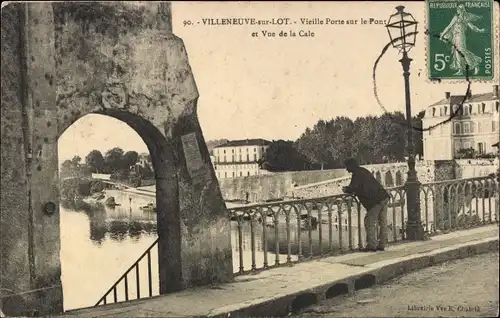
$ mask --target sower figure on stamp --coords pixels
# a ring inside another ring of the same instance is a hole
[[[367,244],[363,251],[383,251],[387,238],[387,206],[390,196],[384,188],[368,170],[360,166],[355,159],[349,157],[344,163],[347,171],[353,174],[349,186],[343,188],[344,192],[356,195],[356,196],[367,211],[364,222],[365,226]],[[376,226],[378,222],[380,230],[377,243],[376,230]]]

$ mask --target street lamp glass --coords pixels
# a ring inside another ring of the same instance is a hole
[[[396,7],[397,12],[389,17],[389,21],[386,25],[392,45],[400,51],[403,52],[407,52],[414,46],[415,46],[417,30],[417,25],[418,23],[410,13],[404,12],[404,5]]]

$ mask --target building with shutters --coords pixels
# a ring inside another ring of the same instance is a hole
[[[459,154],[460,149],[474,149],[477,155],[496,154],[496,149],[493,145],[500,140],[500,127],[499,122],[500,116],[499,109],[500,102],[498,85],[494,85],[492,91],[488,93],[475,95],[469,94],[465,100],[461,109],[459,106],[464,99],[464,95],[460,96],[451,95],[448,91],[445,94],[445,98],[435,103],[427,108],[424,118],[422,119],[424,128],[436,126],[432,129],[423,132],[424,152],[424,156],[425,160],[450,160],[456,158]],[[444,123],[447,119],[451,119]]]

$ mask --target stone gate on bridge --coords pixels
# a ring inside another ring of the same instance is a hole
[[[56,2],[52,3],[12,3],[2,8],[1,87],[1,177],[0,306],[5,314],[10,316],[58,313],[64,309],[61,283],[58,169],[58,139],[69,126],[81,117],[91,113],[107,115],[125,122],[141,136],[149,148],[156,174],[156,196],[159,243],[160,293],[167,293],[191,286],[231,280],[233,273],[229,222],[196,113],[198,93],[183,41],[172,33],[171,8],[167,2]]]

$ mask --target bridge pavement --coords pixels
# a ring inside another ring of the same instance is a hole
[[[291,308],[302,302],[301,306],[311,305],[336,291],[343,290],[352,293],[357,283],[355,281],[371,284],[386,281],[396,276],[448,260],[461,258],[498,249],[499,225],[491,225],[437,236],[425,241],[404,243],[390,246],[384,252],[370,253],[355,253],[329,257],[265,271],[252,275],[239,276],[231,283],[218,286],[201,287],[167,295],[125,303],[108,305],[66,312],[63,316],[94,317],[98,316],[113,317],[227,317],[230,312],[232,316],[257,316],[286,315]]]

